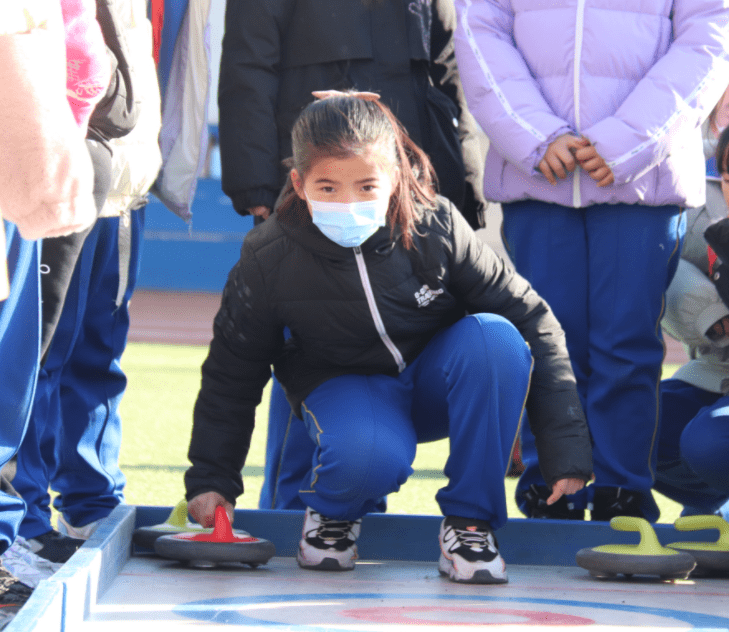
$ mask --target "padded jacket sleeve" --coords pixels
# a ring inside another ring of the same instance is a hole
[[[455,36],[455,49],[464,90],[470,111],[503,157],[531,176],[544,154],[549,143],[558,136],[571,131],[569,123],[556,115],[544,98],[536,81],[530,72],[522,56],[515,46],[512,37],[513,19],[509,0],[456,0],[458,23]]]
[[[452,0],[434,0],[432,8],[431,49],[430,75],[434,86],[442,92],[457,106],[459,114],[458,125],[463,158],[466,175],[465,192],[462,212],[470,224],[474,229],[485,225],[484,211],[485,207],[482,182],[483,175],[484,153],[481,148],[481,141],[477,123],[468,109],[455,54],[454,37],[457,19]]]
[[[218,92],[220,143],[223,191],[230,197],[237,212],[245,215],[249,207],[261,205],[273,207],[280,188],[280,161],[276,118],[281,52],[281,40],[285,24],[285,19],[291,0],[227,0]]]
[[[282,340],[282,332],[275,329],[267,303],[263,278],[254,255],[245,241],[241,258],[231,272],[224,290],[221,305],[214,322],[214,336],[206,359],[202,367],[202,385],[194,408],[193,431],[188,456],[192,464],[184,476],[188,500],[205,491],[216,491],[232,502],[244,491],[241,473],[247,455],[254,426],[256,406],[260,403],[263,390],[271,375],[270,367],[276,351]]]
[[[639,178],[662,161],[686,140],[682,130],[693,132],[709,114],[729,82],[729,15],[724,0],[674,0],[673,5],[673,29],[674,39],[667,52],[637,84],[615,113],[582,132],[596,146],[613,171],[617,183],[621,184]]]

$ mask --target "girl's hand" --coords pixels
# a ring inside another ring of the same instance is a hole
[[[575,493],[580,490],[585,486],[585,482],[583,480],[574,478],[565,478],[557,481],[552,488],[552,493],[546,501],[548,505],[551,505],[564,495],[570,495]]]
[[[188,512],[193,519],[203,527],[214,527],[214,520],[215,510],[217,506],[223,506],[225,509],[231,524],[233,523],[233,505],[217,492],[209,491],[196,496],[188,502]]]
[[[560,136],[553,140],[548,146],[544,156],[538,165],[538,169],[553,186],[557,183],[557,178],[563,179],[567,177],[567,172],[571,172],[575,170],[577,163],[573,153],[578,149],[584,147],[590,143],[587,139],[568,133]]]
[[[598,187],[604,187],[614,183],[614,174],[603,158],[602,158],[593,145],[588,143],[588,145],[577,149],[574,153],[575,157],[579,164],[597,184]]]

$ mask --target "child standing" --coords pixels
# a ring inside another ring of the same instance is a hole
[[[293,128],[292,184],[278,213],[246,235],[240,260],[228,276],[196,404],[189,457],[193,465],[185,475],[190,514],[203,525],[211,524],[216,505],[231,509],[243,486],[240,474],[250,442],[256,408],[272,365],[295,415],[317,446],[301,496],[308,505],[297,560],[303,568],[339,570],[354,569],[361,519],[382,496],[397,491],[410,475],[417,443],[450,437],[451,452],[444,469],[450,482],[436,494],[442,513],[440,570],[456,582],[503,583],[508,578],[492,532],[506,522],[504,479],[525,401],[553,502],[566,493],[576,493],[592,475],[590,443],[561,329],[546,303],[510,268],[479,240],[453,205],[433,194],[431,165],[424,153],[411,142],[390,111],[372,95],[340,95],[314,102],[305,109]]]
[[[705,187],[700,126],[728,81],[729,17],[724,0],[644,0],[568,0],[554,4],[535,0],[457,0],[456,54],[469,108],[491,141],[485,167],[485,198],[502,203],[504,241],[517,269],[548,302],[563,327],[582,402],[594,442],[595,484],[576,497],[548,507],[543,502],[549,492],[540,471],[534,441],[526,429],[522,448],[526,469],[518,485],[517,499],[523,511],[531,517],[584,517],[584,508],[591,508],[593,520],[608,520],[616,515],[637,515],[656,521],[659,512],[650,492],[654,481],[659,413],[659,385],[664,348],[660,328],[665,292],[676,269],[685,223],[682,208],[703,204]]]

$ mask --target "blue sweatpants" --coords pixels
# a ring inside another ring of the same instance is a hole
[[[309,472],[316,445],[309,436],[305,426],[293,413],[283,390],[277,379],[273,375],[269,409],[265,462],[264,471],[264,479],[259,499],[259,507],[263,509],[305,510],[306,506],[299,494],[302,483]],[[387,497],[382,497],[372,511],[383,513],[387,511]]]
[[[316,449],[300,495],[306,505],[331,518],[354,520],[371,511],[382,497],[399,490],[411,474],[417,444],[449,437],[451,450],[443,468],[449,483],[435,495],[443,514],[487,520],[496,529],[507,520],[504,478],[519,425],[530,378],[531,356],[526,343],[512,324],[496,315],[480,314],[466,317],[434,337],[415,361],[396,377],[380,375],[346,375],[329,380],[311,392],[302,406],[305,425]]]
[[[685,217],[678,207],[653,207],[619,204],[606,204],[577,209],[532,200],[503,204],[503,240],[516,268],[548,302],[564,330],[581,400],[593,439],[594,486],[619,487],[643,493],[642,512],[652,522],[660,515],[650,492],[654,482],[656,463],[656,440],[660,415],[659,390],[664,348],[660,324],[666,290],[676,270],[685,227]],[[522,492],[532,484],[545,485],[539,472],[533,436],[524,423],[521,455],[526,468],[517,486],[517,502],[523,510]],[[576,508],[584,508],[590,500],[591,486],[572,497]]]
[[[144,210],[131,212],[131,248],[128,278],[122,300],[118,298],[120,283],[119,218],[100,218],[85,241],[68,292],[59,323],[44,366],[41,370],[28,433],[18,453],[18,465],[14,486],[27,502],[28,512],[21,526],[21,535],[29,539],[51,530],[48,487],[59,494],[53,504],[71,525],[82,526],[108,515],[114,507],[122,502],[125,480],[118,463],[121,438],[121,422],[119,404],[126,386],[126,378],[120,366],[120,359],[125,348],[129,326],[128,304],[137,279],[144,219]]]
[[[3,220],[6,238],[6,252],[10,285],[10,296],[0,303],[0,467],[4,466],[15,454],[25,435],[33,400],[40,358],[40,293],[39,270],[39,242],[23,240],[15,225]],[[0,491],[0,555],[14,542],[25,512],[25,502],[16,496]]]
[[[655,489],[684,506],[684,514],[711,514],[719,510],[729,498],[729,397],[709,392],[677,379],[662,381],[662,415],[658,446],[658,462]]]

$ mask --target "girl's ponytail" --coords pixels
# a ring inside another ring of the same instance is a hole
[[[412,141],[404,128],[388,107],[378,101],[376,103],[390,123],[394,131],[400,171],[400,176],[397,187],[392,197],[389,214],[392,227],[400,226],[403,237],[403,243],[407,249],[412,248],[412,233],[415,228],[415,222],[419,215],[419,208],[432,208],[435,204],[435,188],[437,181],[436,175],[429,159],[425,152]]]

